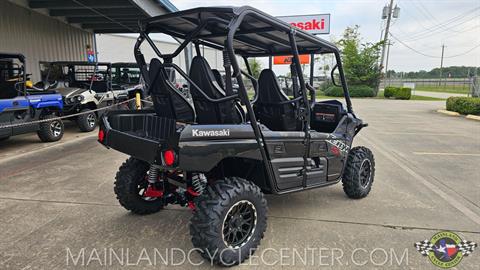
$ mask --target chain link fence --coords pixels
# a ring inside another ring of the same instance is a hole
[[[391,78],[383,79],[380,84],[380,88],[384,88],[389,86],[400,87],[413,84],[415,85],[415,90],[422,91],[444,92],[464,94],[475,97],[480,97],[480,79],[477,75],[472,77],[458,78],[430,79],[419,79],[397,78]]]

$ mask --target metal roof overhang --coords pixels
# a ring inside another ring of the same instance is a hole
[[[167,0],[28,0],[28,6],[32,9],[41,9],[46,10],[51,17],[58,17],[63,18],[67,23],[81,27],[83,29],[97,33],[135,33],[139,32],[138,21],[151,17],[165,14],[177,11],[177,8]]]

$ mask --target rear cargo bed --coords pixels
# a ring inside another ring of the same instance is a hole
[[[104,133],[104,140],[100,142],[108,147],[112,148],[121,152],[145,161],[152,163],[154,162],[158,151],[167,140],[175,136],[176,125],[175,120],[157,116],[153,110],[121,110],[117,111],[110,111],[102,117],[100,125]]]

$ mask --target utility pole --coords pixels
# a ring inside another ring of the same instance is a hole
[[[382,20],[387,19],[385,30],[383,33],[383,37],[382,52],[380,60],[379,71],[380,75],[382,75],[383,65],[385,58],[386,47],[389,42],[389,36],[390,26],[392,19],[393,18],[397,18],[399,17],[400,9],[398,6],[393,7],[393,0],[390,0],[390,4],[389,5],[384,7],[382,13]],[[378,84],[377,91],[380,89],[380,84]]]
[[[439,86],[441,86],[442,78],[443,68],[444,52],[445,45],[443,43],[442,46],[441,58],[440,73],[440,77]]]
[[[385,55],[386,47],[388,39],[390,25],[392,17],[393,1],[394,0],[390,0],[390,3],[388,7],[387,16],[387,21],[385,30],[384,35],[383,41],[381,58],[380,63],[380,73],[382,72]]]
[[[390,80],[388,74],[388,65],[389,61],[390,47],[392,44],[389,40],[387,46],[387,52],[385,68],[386,79],[387,79],[389,83],[388,82],[388,86],[390,86]]]

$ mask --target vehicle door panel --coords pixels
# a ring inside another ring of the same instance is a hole
[[[31,110],[29,101],[26,97],[22,96],[14,99],[13,98],[11,112],[12,110],[11,124],[13,125],[17,124],[21,124],[32,121],[34,116]],[[12,135],[22,134],[38,130],[38,124],[33,124],[31,125],[23,125],[12,127]]]
[[[326,140],[328,138],[328,134],[324,133],[320,133],[313,130],[310,130],[310,135],[309,154],[307,159],[306,176],[306,186],[317,185],[327,181],[328,163],[328,148]]]
[[[292,132],[270,131],[266,132],[263,132],[267,150],[273,170],[275,175],[277,187],[282,190],[301,187],[303,183],[303,173],[305,148],[304,147],[304,140],[305,132]]]

